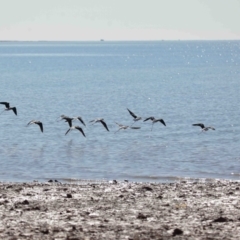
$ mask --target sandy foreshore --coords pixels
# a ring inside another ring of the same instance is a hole
[[[134,240],[147,239],[240,239],[240,183],[228,181],[196,182],[189,183],[185,181],[177,183],[139,183],[123,182],[89,183],[81,182],[68,184],[53,181],[44,183],[33,182],[29,183],[0,183],[0,239],[109,239],[130,239]]]

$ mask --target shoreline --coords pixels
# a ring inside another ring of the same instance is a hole
[[[0,239],[131,239],[135,240],[140,239],[240,239],[240,182],[228,180],[218,180],[206,182],[193,182],[183,181],[171,183],[141,183],[124,181],[120,182],[114,180],[109,182],[87,181],[72,183],[53,182],[32,182],[24,183],[0,182]]]

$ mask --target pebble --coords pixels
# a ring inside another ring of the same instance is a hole
[[[207,239],[211,238],[220,239],[240,239],[240,183],[225,180],[206,182],[183,182],[165,184],[157,183],[127,183],[116,180],[116,181],[96,183],[67,183],[55,184],[35,182],[27,183],[0,183],[0,239],[21,239],[25,238],[38,239],[144,239]]]

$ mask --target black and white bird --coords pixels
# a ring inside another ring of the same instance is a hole
[[[116,123],[119,127],[119,128],[115,133],[121,130],[125,130],[129,128],[132,129],[140,129],[140,127],[135,127],[127,126],[120,124],[116,122]]]
[[[72,118],[65,115],[61,115],[60,118],[60,120],[58,121],[65,120],[65,122],[68,122],[70,128],[72,125],[72,121],[73,119]]]
[[[72,128],[72,121],[74,120],[78,120],[85,126],[86,126],[83,120],[80,116],[76,117],[69,117],[65,115],[61,115],[60,118],[59,122],[61,120],[65,120],[65,122],[68,122],[70,128],[71,126]]]
[[[69,118],[69,117],[65,115],[62,115],[56,119],[60,119],[57,121],[64,120],[66,119],[64,118]]]
[[[143,118],[136,115],[131,111],[127,108],[128,111],[133,118],[134,123],[133,124],[137,121],[141,120]]]
[[[165,127],[166,125],[163,119],[156,119],[153,117],[149,117],[145,119],[144,122],[150,120],[152,121],[152,126],[151,130],[152,132],[153,124],[154,124],[158,122],[162,123]]]
[[[28,126],[32,124],[35,124],[39,125],[41,132],[43,132],[43,125],[41,121],[36,120],[32,120],[26,125]]]
[[[6,111],[12,110],[15,114],[16,115],[17,115],[17,111],[16,107],[10,107],[10,103],[8,102],[0,102],[0,104],[6,105],[5,106],[5,110],[4,108],[3,112]]]
[[[198,124],[192,124],[192,126],[197,126],[201,127],[202,130],[200,131],[202,132],[210,130],[208,129],[215,130],[215,128],[210,126],[206,127],[205,125],[201,123],[196,123]]]
[[[106,123],[105,122],[103,118],[99,118],[97,119],[89,121],[93,124],[99,122],[104,126],[107,131],[109,131],[109,130]]]
[[[66,136],[68,133],[68,132],[75,129],[80,131],[84,137],[86,137],[84,132],[82,128],[78,126],[71,126],[67,131],[65,134]]]
[[[86,126],[84,121],[83,121],[82,117],[78,116],[77,117],[73,117],[73,120],[78,120],[85,126]]]

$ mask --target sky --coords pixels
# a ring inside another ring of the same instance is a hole
[[[53,41],[57,40],[62,41],[93,41],[102,39],[107,40],[212,40],[240,40],[240,0],[0,0],[0,40],[23,40],[34,41],[42,40]]]

